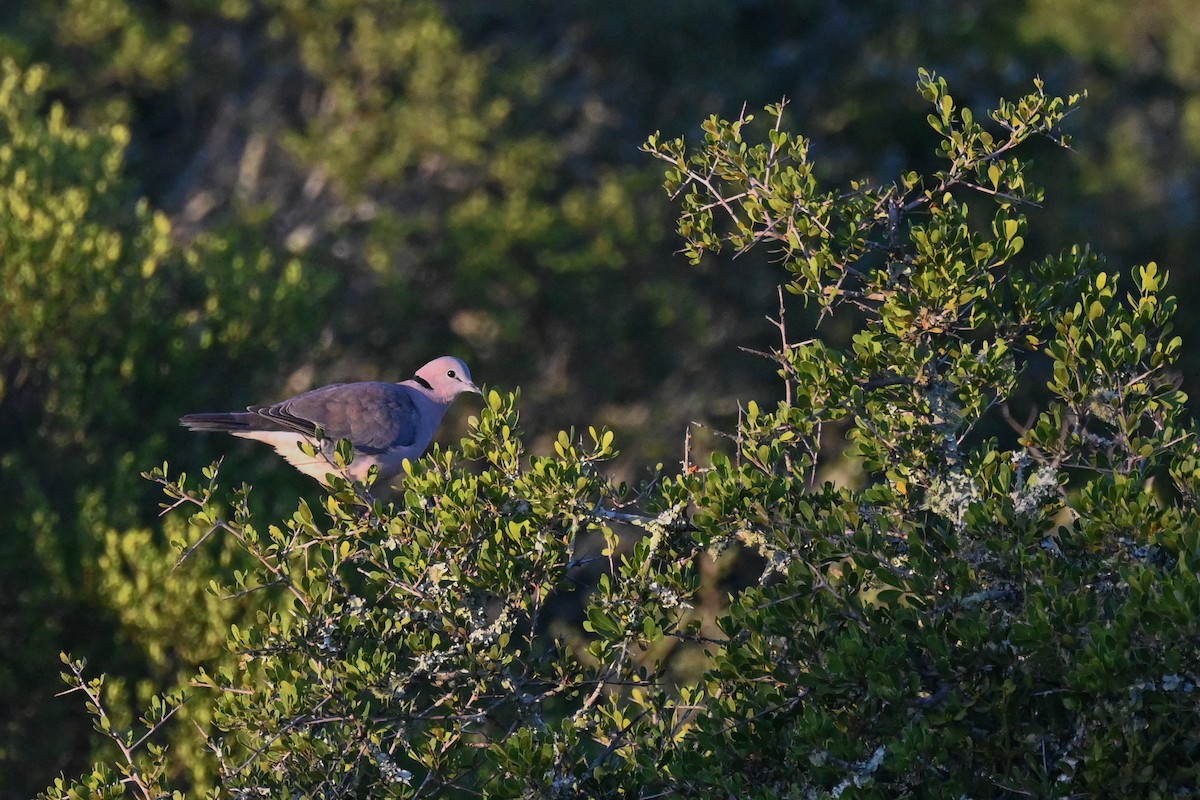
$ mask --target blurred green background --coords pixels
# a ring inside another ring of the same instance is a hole
[[[680,257],[659,166],[637,149],[649,133],[696,135],[700,120],[788,98],[790,128],[811,137],[826,180],[890,177],[934,163],[923,103],[912,89],[918,65],[946,75],[960,103],[981,108],[1043,76],[1051,93],[1090,92],[1083,111],[1070,120],[1076,151],[1039,150],[1034,178],[1047,186],[1047,209],[1032,211],[1031,254],[1089,240],[1119,268],[1153,259],[1172,273],[1186,309],[1200,291],[1192,262],[1200,237],[1200,5],[1193,0],[1104,0],[784,2],[729,0],[594,3],[367,0],[18,0],[0,4],[0,511],[0,798],[29,797],[61,772],[78,773],[95,757],[89,723],[77,697],[56,698],[59,650],[88,657],[133,709],[154,689],[185,682],[198,662],[219,658],[224,629],[240,612],[204,593],[205,571],[228,570],[230,554],[218,548],[179,573],[157,516],[159,497],[137,474],[164,461],[191,472],[224,454],[226,481],[251,481],[262,512],[279,516],[320,491],[261,447],[183,432],[175,420],[188,411],[236,408],[342,379],[403,379],[428,358],[446,352],[465,357],[480,383],[522,390],[522,415],[535,452],[567,425],[610,425],[624,453],[616,472],[638,480],[657,462],[678,462],[689,420],[729,429],[739,401],[778,399],[771,365],[737,348],[769,348],[777,334],[762,318],[776,307],[774,275],[755,255],[691,268]],[[463,400],[443,439],[451,442],[471,408]],[[1191,347],[1183,383],[1194,394],[1197,349]],[[1197,341],[1197,318],[1182,316],[1185,344]],[[793,335],[809,335],[796,308]],[[177,750],[199,753],[181,734]]]

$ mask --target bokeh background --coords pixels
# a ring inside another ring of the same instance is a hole
[[[777,400],[780,388],[769,363],[738,348],[769,348],[777,279],[764,253],[690,267],[680,258],[659,165],[637,149],[650,133],[697,136],[700,120],[788,98],[788,126],[813,138],[813,155],[826,180],[877,179],[935,165],[923,104],[912,88],[919,65],[945,75],[960,104],[982,109],[1042,77],[1052,93],[1090,93],[1070,124],[1076,150],[1037,149],[1034,178],[1047,188],[1046,208],[1031,210],[1030,255],[1089,241],[1119,269],[1153,260],[1172,273],[1187,347],[1184,387],[1195,393],[1199,315],[1186,313],[1200,291],[1194,255],[1200,244],[1200,4],[1193,0],[919,0],[503,2],[412,0],[3,0],[0,4],[0,53],[10,77],[43,64],[42,87],[0,114],[0,183],[16,192],[40,179],[34,199],[61,188],[82,187],[50,235],[39,236],[6,205],[0,218],[0,798],[29,797],[63,771],[77,774],[96,756],[89,723],[77,698],[56,698],[59,650],[87,657],[129,709],[216,657],[234,611],[204,593],[205,574],[230,568],[224,550],[197,559],[187,576],[175,571],[154,488],[137,474],[164,461],[192,473],[222,455],[226,481],[253,483],[259,513],[277,518],[320,491],[258,446],[180,431],[175,419],[189,411],[235,408],[342,379],[403,379],[428,358],[446,352],[465,357],[481,384],[522,391],[521,409],[531,450],[544,451],[559,428],[609,425],[625,454],[613,470],[632,481],[679,460],[690,421],[730,428],[739,402]],[[796,339],[809,334],[800,308],[788,311]],[[450,442],[471,410],[465,400],[448,426]],[[45,164],[22,178],[22,159]],[[104,233],[119,246],[89,248]],[[30,144],[31,130],[56,145]]]

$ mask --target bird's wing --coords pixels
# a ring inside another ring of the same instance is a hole
[[[270,406],[252,406],[247,410],[271,422],[306,435],[316,435],[318,427],[324,437],[332,440],[349,439],[355,449],[363,453],[374,454],[413,444],[419,432],[421,417],[408,388],[395,384],[376,382],[360,382],[322,387]]]

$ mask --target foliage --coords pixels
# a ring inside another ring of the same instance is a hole
[[[45,43],[33,55],[53,62],[62,92],[85,119],[119,119],[148,134],[132,151],[133,167],[153,202],[169,211],[183,233],[226,226],[267,235],[279,251],[304,254],[307,262],[337,282],[323,320],[325,336],[297,368],[312,370],[328,382],[421,363],[432,353],[469,347],[470,363],[505,363],[514,380],[540,387],[527,401],[545,436],[569,421],[583,398],[598,398],[606,417],[649,431],[650,405],[687,419],[677,400],[634,393],[677,364],[676,342],[700,339],[714,316],[730,313],[693,284],[651,264],[668,262],[665,217],[654,193],[658,178],[638,160],[632,137],[618,157],[598,158],[593,152],[606,144],[609,114],[595,103],[578,104],[562,95],[573,91],[553,62],[513,48],[467,41],[442,3],[387,0],[247,3],[125,0],[70,5],[35,0],[13,15],[26,40]],[[133,20],[146,35],[129,34],[121,59],[108,51],[113,18]],[[661,458],[671,441],[644,435],[635,446],[641,462]],[[603,302],[604,286],[620,285],[624,303]],[[211,117],[225,121],[203,135]],[[166,59],[151,39],[172,50]]]
[[[688,486],[701,541],[751,540],[781,577],[734,600],[723,630],[738,643],[716,654],[714,711],[698,720],[689,791],[715,782],[731,794],[778,796],[793,788],[859,796],[1096,796],[1170,796],[1194,786],[1196,689],[1195,573],[1194,438],[1182,411],[1185,398],[1166,371],[1179,354],[1180,339],[1169,334],[1176,301],[1161,294],[1165,277],[1152,263],[1136,270],[1130,293],[1084,249],[1036,261],[1018,260],[1027,223],[1020,209],[1042,198],[1011,151],[1038,133],[1053,136],[1073,101],[1047,97],[1039,81],[1034,92],[991,113],[994,134],[957,106],[943,80],[924,72],[919,82],[946,167],[926,178],[910,173],[888,187],[854,184],[845,194],[822,189],[811,177],[806,142],[774,126],[762,144],[745,140],[745,121],[709,120],[701,148],[651,138],[649,149],[672,164],[666,187],[682,197],[681,230],[693,255],[705,249],[771,243],[791,275],[787,288],[831,314],[853,312],[863,321],[850,349],[833,352],[823,341],[784,342],[775,353],[790,396],[774,413],[748,407],[735,463],[717,460],[711,473]],[[1045,406],[1009,449],[979,430],[1041,363],[1050,376]],[[870,483],[860,491],[809,486],[823,434],[842,425]],[[971,194],[995,206],[991,217],[978,222],[967,213]],[[717,766],[694,754],[726,753]]]
[[[734,409],[733,384],[763,394],[766,374],[732,347],[750,338],[763,295],[773,290],[765,271],[704,269],[682,276],[669,265],[653,177],[633,153],[645,130],[682,126],[694,116],[695,97],[720,112],[785,94],[820,150],[827,175],[892,175],[903,163],[925,169],[919,121],[904,105],[902,89],[920,62],[951,70],[962,96],[982,104],[1033,72],[1094,89],[1081,158],[1044,163],[1040,173],[1059,197],[1038,226],[1050,241],[1094,238],[1123,261],[1157,257],[1174,266],[1188,296],[1191,276],[1180,268],[1196,250],[1197,104],[1189,36],[1195,12],[1188,3],[1160,0],[1131,13],[1119,2],[1028,3],[1016,10],[977,0],[938,4],[706,2],[650,8],[632,1],[568,8],[537,1],[497,10],[494,3],[195,0],[25,1],[0,8],[0,48],[26,65],[44,60],[55,95],[87,123],[120,121],[131,129],[130,173],[181,232],[235,227],[264,236],[278,253],[299,253],[338,281],[320,347],[306,341],[303,368],[331,380],[389,370],[465,342],[482,375],[495,363],[524,386],[535,439],[586,417],[630,433],[624,452],[639,467],[674,454],[675,442],[649,420],[713,418]],[[615,286],[624,303],[608,302]]]
[[[222,622],[236,614],[228,603],[206,618],[201,575],[171,576],[174,556],[148,526],[149,498],[138,482],[138,466],[165,448],[180,408],[211,395],[213,387],[199,388],[181,377],[206,372],[232,381],[246,380],[248,363],[280,354],[308,322],[323,287],[307,277],[299,262],[278,262],[255,243],[209,235],[186,249],[175,245],[167,217],[136,198],[121,168],[130,133],[120,125],[88,131],[70,125],[61,106],[47,101],[45,69],[21,70],[7,60],[0,65],[0,411],[0,503],[5,509],[5,535],[0,538],[0,623],[7,632],[0,646],[0,716],[0,790],[20,764],[41,763],[61,768],[62,743],[20,733],[35,718],[39,730],[58,726],[67,707],[45,707],[55,684],[46,679],[66,636],[123,679],[110,681],[110,689],[140,706],[162,685],[186,680],[223,639]],[[216,570],[236,559],[231,551],[205,555]],[[151,587],[179,603],[144,601]],[[178,641],[175,632],[204,630],[189,641]]]
[[[997,3],[983,1],[774,3],[703,0],[686,4],[343,0],[22,0],[0,4],[0,55],[41,76],[36,100],[19,95],[24,129],[51,148],[58,180],[91,198],[87,221],[122,237],[121,255],[94,272],[68,254],[91,238],[66,225],[59,248],[31,266],[42,287],[64,286],[41,323],[21,305],[8,317],[52,358],[20,353],[0,374],[36,377],[0,394],[0,528],[0,797],[26,798],[60,770],[73,774],[95,759],[84,718],[53,694],[55,654],[64,647],[110,675],[103,687],[116,716],[183,681],[223,641],[228,623],[252,612],[204,592],[210,575],[241,567],[236,542],[219,538],[179,568],[164,539],[201,535],[176,517],[164,532],[150,519],[150,488],[133,476],[148,463],[200,464],[225,453],[224,472],[254,482],[256,514],[286,515],[304,483],[257,451],[176,431],[178,413],[268,399],[347,377],[390,379],[441,350],[466,355],[476,373],[526,387],[522,408],[529,450],[550,451],[557,429],[590,421],[617,431],[623,456],[609,468],[624,480],[679,454],[679,431],[691,420],[690,454],[703,462],[746,399],[772,397],[773,370],[735,348],[768,349],[772,335],[759,316],[776,286],[761,247],[730,263],[735,247],[691,270],[671,256],[654,163],[636,155],[645,131],[690,126],[698,106],[726,115],[786,95],[785,128],[802,123],[820,180],[839,187],[847,175],[889,179],[906,166],[924,174],[935,168],[918,99],[904,90],[919,63],[951,76],[959,103],[982,108],[1038,72],[1052,85],[1089,87],[1089,100],[1072,119],[1077,155],[1057,158],[1048,142],[1022,145],[1051,201],[1019,235],[1030,252],[1085,238],[1120,264],[1159,260],[1185,308],[1197,294],[1190,264],[1200,246],[1200,86],[1194,79],[1196,4],[1179,0]],[[996,409],[1024,419],[1033,402],[1045,408],[1050,361],[1031,356],[1010,400],[986,415],[968,441],[998,433]],[[860,485],[862,462],[838,461],[841,421],[826,433],[818,476]],[[853,308],[823,317],[822,338],[834,353],[848,352],[859,321]],[[700,570],[706,612],[746,575],[723,577],[734,556]],[[144,240],[174,242],[151,279],[139,279],[138,229],[166,224]],[[90,159],[67,156],[41,128],[59,105],[57,126],[93,141]],[[822,303],[788,309],[794,331],[820,316]],[[1194,393],[1195,349],[1181,355],[1182,387]],[[5,247],[18,254],[35,229],[16,224]],[[206,768],[174,741],[175,767]],[[1194,341],[1193,317],[1175,318],[1184,340]],[[98,143],[121,141],[119,160]],[[35,205],[49,186],[28,184]],[[38,159],[22,145],[15,158]]]
[[[680,229],[691,257],[723,248],[771,247],[787,273],[786,288],[829,319],[850,318],[858,329],[850,344],[790,338],[781,300],[775,360],[786,394],[774,409],[746,402],[732,450],[633,490],[604,476],[614,437],[606,430],[559,434],[550,456],[525,452],[515,394],[490,393],[459,454],[438,448],[407,471],[398,503],[376,500],[373,487],[335,486],[317,512],[303,500],[289,520],[259,524],[242,487],[223,505],[215,468],[198,484],[154,470],[173,507],[190,507],[193,535],[176,545],[186,558],[221,537],[249,556],[213,593],[264,598],[262,614],[229,632],[236,661],[199,674],[190,703],[212,704],[221,790],[233,796],[405,797],[452,796],[1005,797],[1180,796],[1196,784],[1199,657],[1197,653],[1200,458],[1170,369],[1180,353],[1163,271],[1148,263],[1127,283],[1081,247],[1036,260],[1025,255],[1026,211],[1042,199],[1019,154],[1035,136],[1065,142],[1059,125],[1078,99],[1047,96],[1042,85],[982,118],[956,103],[943,79],[922,70],[918,83],[945,168],[835,191],[816,179],[806,140],[785,130],[779,104],[759,140],[751,117],[708,120],[701,145],[652,136],[645,149],[670,164],[665,186],[681,202]],[[44,795],[155,796],[162,754],[124,749],[123,784],[103,768]],[[733,548],[757,552],[763,572],[716,617],[704,613],[704,565]],[[841,443],[861,466],[861,486],[840,486],[819,477]],[[1031,379],[1046,383],[1028,424],[1017,423],[1009,405]],[[73,665],[67,683],[86,692],[104,729],[98,689]],[[583,631],[566,626],[550,609],[574,596]],[[151,729],[168,713],[172,698],[145,720]],[[703,655],[701,671],[681,667],[687,656]],[[993,423],[1007,417],[1016,431],[1000,435]]]

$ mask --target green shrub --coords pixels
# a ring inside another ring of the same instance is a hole
[[[244,549],[252,566],[227,574],[214,593],[263,596],[263,612],[228,637],[237,661],[200,674],[191,703],[212,706],[222,794],[241,797],[1003,797],[1184,796],[1196,786],[1200,529],[1194,508],[1200,468],[1182,395],[1169,374],[1181,344],[1170,332],[1175,301],[1163,293],[1166,275],[1150,263],[1125,280],[1082,247],[1034,260],[1025,254],[1026,210],[1043,200],[1018,153],[1035,136],[1066,143],[1059,125],[1075,103],[1035,90],[981,118],[956,105],[943,80],[923,71],[918,81],[945,166],[936,173],[830,189],[817,180],[806,140],[783,129],[783,106],[771,107],[760,139],[751,119],[707,121],[701,144],[651,137],[645,149],[670,164],[666,189],[682,203],[679,227],[691,259],[725,248],[771,247],[786,272],[784,289],[857,333],[843,350],[819,339],[796,340],[779,305],[777,362],[785,398],[772,408],[747,400],[730,450],[634,488],[614,485],[603,474],[614,445],[609,432],[562,433],[549,456],[524,452],[515,396],[492,391],[457,455],[440,449],[410,468],[399,503],[385,504],[350,486],[335,487],[319,510],[302,502],[291,519],[265,524],[253,518],[242,491],[223,494],[211,469],[201,485],[154,471],[172,502],[193,510],[188,548],[211,533]],[[161,795],[163,752],[151,749],[45,794]],[[758,553],[762,577],[713,616],[705,570],[731,548]],[[1034,384],[1038,406],[1026,416],[1007,406],[1023,383]],[[836,483],[823,477],[844,455],[857,465],[856,477]],[[167,697],[143,723],[152,730],[179,700]],[[578,604],[581,630],[558,622],[567,602]],[[110,732],[130,750],[144,730]],[[94,688],[73,664],[67,682]]]
[[[236,606],[205,597],[205,568],[217,573],[237,562],[238,550],[206,551],[194,572],[170,571],[177,558],[154,523],[154,496],[137,476],[182,434],[175,422],[182,411],[208,401],[220,388],[220,380],[196,381],[197,374],[231,382],[250,381],[248,368],[285,354],[314,323],[313,310],[326,289],[296,262],[280,262],[254,243],[209,233],[185,248],[174,242],[168,218],[139,199],[123,172],[129,130],[117,124],[85,130],[70,123],[62,107],[48,100],[45,68],[20,69],[5,59],[0,62],[0,420],[0,499],[4,533],[0,541],[0,777],[0,795],[31,796],[30,765],[62,770],[61,758],[87,752],[86,731],[65,703],[53,701],[57,655],[64,647],[87,654],[119,676],[108,683],[118,699],[110,708],[119,720],[163,688],[185,682],[218,651]],[[173,731],[177,749],[195,735],[190,725]],[[54,730],[55,736],[30,736],[29,730]],[[167,530],[187,528],[183,519],[168,523]],[[196,776],[198,758],[184,771]]]

